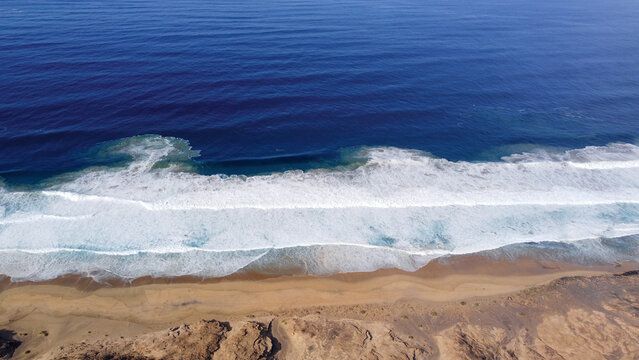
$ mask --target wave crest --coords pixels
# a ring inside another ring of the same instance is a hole
[[[383,267],[410,268],[408,259],[414,255],[476,252],[522,242],[555,240],[562,241],[639,234],[639,147],[631,144],[615,144],[558,152],[540,151],[512,155],[495,162],[455,162],[437,158],[425,152],[388,147],[364,147],[356,156],[354,166],[332,169],[299,170],[252,176],[200,175],[185,167],[197,153],[186,140],[150,135],[124,139],[101,146],[98,152],[104,156],[126,156],[127,162],[121,166],[93,168],[59,178],[40,189],[19,192],[0,187],[0,251],[36,252],[43,249],[73,249],[98,253],[147,252],[159,249],[167,253],[240,251],[337,245],[356,247],[360,257],[331,262],[331,271],[360,271]],[[28,272],[37,265],[1,262],[0,272],[9,275]],[[163,260],[157,258],[157,265],[150,260],[142,267],[134,267],[140,276],[157,272]],[[379,247],[394,251],[387,261],[371,260],[378,251]],[[236,269],[236,263],[227,263],[210,262],[212,267]],[[321,256],[339,258],[338,252]],[[312,267],[311,271],[322,273],[321,267]],[[162,270],[159,274],[170,275],[172,270]],[[175,275],[181,274],[177,267],[172,267]]]

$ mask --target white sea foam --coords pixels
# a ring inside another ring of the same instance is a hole
[[[366,148],[361,150],[362,164],[354,168],[295,171],[256,176],[203,175],[183,171],[182,162],[195,155],[185,140],[155,136],[127,138],[102,150],[132,157],[126,166],[111,168],[93,168],[61,178],[42,189],[22,192],[0,187],[0,273],[23,279],[46,279],[70,272],[107,272],[122,276],[204,274],[211,276],[225,275],[246,266],[273,249],[291,249],[307,263],[309,272],[359,271],[391,266],[412,269],[441,254],[474,252],[522,242],[554,240],[562,241],[636,234],[639,227],[639,147],[631,144],[614,144],[555,153],[541,151],[512,155],[496,162],[452,162],[417,151],[394,148]],[[321,266],[317,262],[317,253],[298,249],[324,247]]]

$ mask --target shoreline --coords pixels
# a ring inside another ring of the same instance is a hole
[[[409,271],[393,268],[384,268],[368,272],[350,272],[327,275],[297,274],[270,274],[253,271],[239,272],[219,277],[206,277],[191,275],[164,277],[143,276],[130,279],[117,277],[105,278],[98,280],[90,276],[75,274],[62,275],[50,280],[36,281],[29,280],[13,281],[11,277],[0,273],[0,293],[10,289],[33,286],[42,286],[47,285],[69,287],[83,291],[94,291],[106,288],[126,288],[153,285],[192,284],[212,284],[232,282],[265,281],[283,281],[334,280],[344,282],[354,282],[368,280],[392,275],[422,278],[435,278],[452,275],[460,275],[467,274],[493,276],[501,277],[505,274],[524,276],[550,274],[558,272],[577,271],[609,273],[632,270],[639,267],[639,262],[627,261],[612,264],[602,263],[588,265],[574,262],[549,260],[533,256],[517,256],[514,260],[501,257],[496,258],[481,255],[488,252],[441,256],[432,260],[422,267],[414,271]]]

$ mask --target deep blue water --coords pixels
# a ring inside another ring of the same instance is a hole
[[[199,164],[205,173],[251,173],[319,166],[337,159],[340,149],[370,145],[386,145],[424,150],[451,160],[491,160],[532,146],[574,148],[618,142],[636,143],[639,129],[639,1],[604,0],[516,1],[415,0],[157,1],[5,1],[0,2],[0,176],[15,183],[32,181],[96,163],[89,150],[100,142],[142,134],[157,134],[188,139],[194,149],[201,150]]]

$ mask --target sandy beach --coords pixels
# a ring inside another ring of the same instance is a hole
[[[92,1],[1,0],[0,9],[0,360],[437,360],[639,360],[639,1],[365,0],[324,1],[124,0]]]
[[[328,277],[290,276],[267,278],[251,275],[205,280],[193,278],[163,279],[140,279],[128,284],[115,282],[98,284],[87,279],[69,277],[45,283],[12,283],[5,279],[0,297],[0,327],[3,338],[19,341],[5,344],[6,349],[12,348],[14,359],[149,358],[227,358],[267,358],[288,359],[311,358],[417,358],[535,358],[636,358],[639,354],[639,322],[636,308],[639,295],[639,277],[630,272],[639,268],[635,263],[586,267],[581,265],[524,259],[513,261],[494,261],[472,256],[460,256],[442,261],[435,261],[414,273],[383,269],[372,273],[341,274]],[[183,344],[198,339],[188,347]]]

